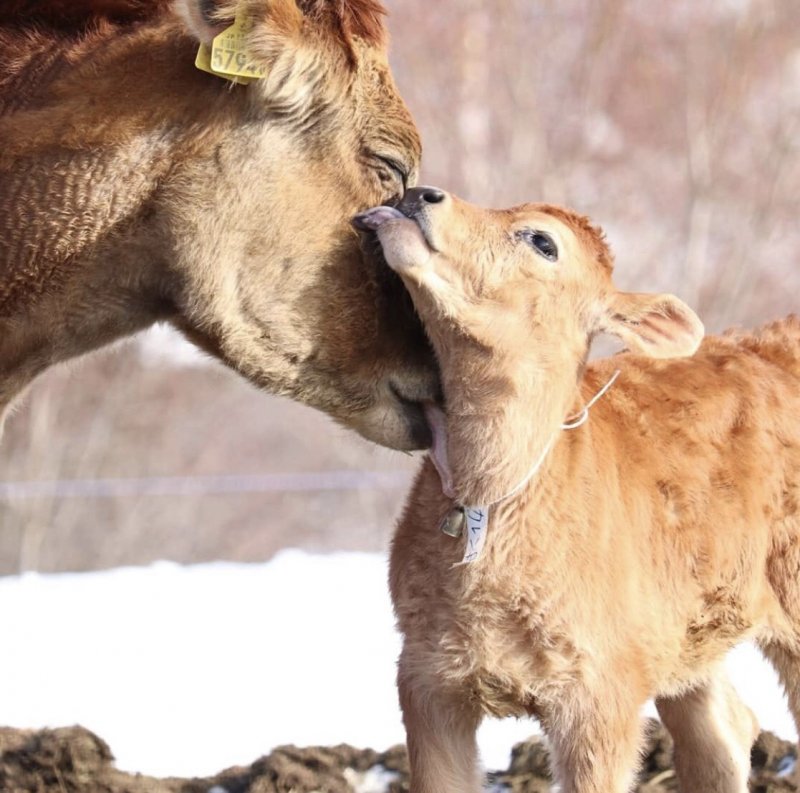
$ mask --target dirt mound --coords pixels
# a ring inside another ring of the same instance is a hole
[[[233,767],[212,778],[199,779],[160,779],[124,773],[114,768],[112,754],[106,743],[83,727],[69,727],[50,730],[30,731],[0,728],[0,790],[4,793],[290,793],[354,793],[401,793],[408,790],[408,763],[404,747],[396,746],[383,753],[346,746],[299,748],[291,746],[277,748],[248,767]],[[543,739],[535,737],[514,747],[509,768],[504,771],[489,773],[489,781],[495,789],[506,789],[516,793],[548,793],[551,784],[547,748]],[[786,777],[796,758],[795,746],[768,733],[762,733],[753,749],[752,793],[780,793],[796,790]],[[647,726],[647,739],[638,793],[665,793],[678,790],[671,764],[672,744],[670,737],[658,722],[650,721]]]

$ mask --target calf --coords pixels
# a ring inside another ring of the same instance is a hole
[[[401,276],[416,306],[440,363],[447,413],[431,412],[435,448],[418,475],[392,546],[390,582],[403,645],[398,677],[415,793],[480,790],[475,734],[482,716],[537,716],[551,744],[555,776],[564,793],[623,793],[632,785],[640,739],[640,708],[651,696],[676,742],[676,769],[685,793],[744,793],[756,720],[734,693],[721,668],[725,653],[745,638],[756,641],[781,675],[795,719],[800,713],[800,321],[795,316],[751,332],[703,338],[703,327],[693,312],[674,296],[621,293],[611,284],[612,256],[600,231],[572,211],[537,203],[500,211],[476,208],[432,187],[410,190],[397,210],[380,206],[357,217],[356,224],[376,230],[389,265]],[[617,335],[631,351],[587,365],[588,346],[598,331]]]

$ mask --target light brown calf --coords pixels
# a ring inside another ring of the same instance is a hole
[[[684,793],[743,793],[747,788],[749,750],[757,725],[720,670],[725,653],[745,638],[757,641],[784,681],[795,718],[800,714],[800,323],[793,317],[757,331],[702,339],[703,327],[689,308],[672,296],[623,294],[611,285],[611,254],[600,232],[575,213],[547,205],[528,205],[504,211],[478,209],[430,187],[409,192],[399,209],[377,208],[357,218],[357,224],[377,229],[387,261],[403,278],[432,341],[442,372],[447,414],[435,429],[438,465],[453,497],[447,497],[432,461],[422,467],[393,543],[390,584],[404,644],[398,673],[415,793],[480,790],[475,733],[482,716],[537,716],[551,742],[555,775],[564,793],[621,793],[629,789],[636,771],[641,707],[652,696],[676,741],[676,765]],[[460,565],[469,537],[453,538],[438,529],[456,504],[488,509],[485,545],[475,562]],[[586,365],[591,338],[600,330],[618,335],[633,351]],[[577,429],[562,428],[618,371],[621,375]]]

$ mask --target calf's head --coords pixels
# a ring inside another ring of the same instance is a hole
[[[633,351],[657,358],[692,355],[703,336],[703,326],[691,309],[674,296],[618,292],[611,281],[612,256],[601,232],[585,218],[569,210],[542,204],[529,204],[505,210],[484,209],[466,203],[438,189],[422,187],[408,191],[397,208],[377,207],[357,217],[356,224],[376,230],[388,264],[400,275],[412,297],[440,362],[447,415],[447,446],[456,497],[464,503],[487,504],[517,485],[574,406],[592,337],[601,330],[616,335]]]

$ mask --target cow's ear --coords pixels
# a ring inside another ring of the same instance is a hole
[[[178,16],[182,19],[190,34],[200,42],[205,44],[210,45],[214,38],[232,22],[232,11],[223,8],[214,0],[175,0],[173,7]]]
[[[384,23],[385,9],[380,0],[305,0],[300,4],[295,0],[274,0],[255,2],[246,0],[190,0],[174,0],[175,11],[184,21],[190,33],[202,43],[210,44],[214,37],[232,23],[238,5],[243,7],[254,20],[268,23],[274,33],[291,34],[300,32],[305,17],[313,26],[326,29],[335,36],[348,48],[352,48],[353,38],[358,38],[373,46],[384,47],[386,43],[386,31]]]
[[[704,335],[703,324],[694,312],[678,298],[668,294],[642,294],[617,292],[613,295],[602,319],[600,329],[617,336],[631,349],[654,358],[682,357],[692,355],[697,349]]]
[[[379,0],[258,0],[238,0],[254,24],[248,43],[254,56],[265,64],[278,63],[281,72],[290,60],[301,66],[297,72],[319,73],[320,54],[328,67],[337,68],[336,60],[330,58],[329,53],[339,50],[351,67],[357,66],[362,43],[385,51],[387,38],[384,22],[385,9]]]
[[[227,29],[238,19],[245,38],[240,45],[242,49],[248,52],[253,63],[268,71],[280,60],[279,79],[283,80],[287,73],[292,71],[292,64],[298,60],[302,61],[310,43],[307,39],[312,38],[304,28],[305,17],[296,0],[174,0],[173,8],[186,27],[189,34],[205,45],[211,46],[214,38]]]
[[[387,40],[384,20],[386,10],[380,0],[340,0],[334,4],[326,0],[309,0],[308,5],[308,12],[322,20],[327,16],[333,32],[338,35],[345,47],[352,48],[354,38],[361,39],[370,46],[385,47]]]

